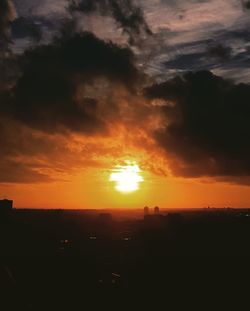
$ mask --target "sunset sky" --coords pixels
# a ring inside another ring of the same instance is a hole
[[[244,0],[43,0],[2,0],[0,6],[0,196],[13,199],[15,207],[36,208],[140,208],[146,205],[164,208],[184,208],[212,206],[219,207],[250,207],[250,1]]]

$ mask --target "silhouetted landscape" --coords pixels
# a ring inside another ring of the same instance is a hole
[[[48,305],[59,310],[67,305],[75,308],[83,305],[89,300],[93,307],[98,305],[99,301],[92,301],[91,294],[100,295],[109,301],[116,299],[121,299],[121,295],[131,293],[138,288],[147,290],[153,283],[159,284],[165,278],[164,274],[167,269],[169,285],[173,291],[174,282],[186,282],[183,267],[179,267],[177,271],[168,268],[169,262],[175,258],[199,257],[216,256],[250,256],[250,209],[226,209],[206,208],[198,210],[162,211],[145,207],[143,215],[143,209],[131,211],[125,210],[116,211],[82,210],[47,210],[15,209],[2,213],[0,228],[1,262],[0,273],[0,283],[14,300],[7,298],[8,304],[15,308],[21,305],[28,307],[32,310],[44,310]]]

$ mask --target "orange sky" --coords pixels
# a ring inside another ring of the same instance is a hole
[[[39,163],[39,173],[45,174],[51,179],[29,183],[0,183],[0,196],[13,199],[15,208],[54,208],[77,209],[128,208],[141,208],[146,205],[151,206],[157,205],[163,208],[200,208],[208,206],[219,207],[249,207],[250,197],[249,187],[235,184],[226,183],[204,178],[186,178],[173,176],[168,168],[168,159],[149,137],[145,131],[135,127],[128,132],[123,126],[113,124],[108,136],[98,136],[90,137],[75,135],[63,136],[43,134],[34,131],[32,135],[47,140],[58,146],[55,150],[49,150],[47,156],[35,154],[34,158],[22,156],[22,161],[29,163]],[[141,169],[141,174],[144,180],[137,191],[130,193],[121,193],[115,189],[115,184],[109,181],[112,170],[118,165],[123,165],[127,160],[139,165]]]
[[[160,177],[148,172],[142,172],[144,182],[140,185],[140,189],[132,193],[121,193],[114,189],[114,184],[109,181],[109,167],[107,170],[99,169],[90,169],[72,177],[68,182],[55,182],[44,184],[36,184],[0,185],[0,192],[6,197],[14,199],[15,207],[20,208],[75,208],[79,209],[90,208],[140,208],[145,205],[152,206],[158,205],[162,208],[186,208],[211,206],[220,207],[230,206],[231,207],[249,207],[250,194],[248,187],[218,183],[208,183],[180,178],[167,177]]]
[[[249,186],[240,185],[217,181],[212,178],[186,178],[173,176],[168,168],[168,158],[149,136],[145,130],[131,124],[129,132],[123,125],[113,123],[108,135],[91,137],[73,134],[63,136],[55,134],[50,135],[39,132],[33,131],[30,141],[38,138],[57,146],[48,150],[46,155],[47,144],[41,155],[35,153],[33,157],[29,154],[26,159],[25,154],[20,158],[22,162],[38,167],[38,172],[47,176],[45,180],[26,183],[0,183],[0,197],[13,199],[15,208],[56,208],[77,209],[128,208],[141,208],[146,205],[151,206],[157,205],[163,208],[200,208],[208,206],[219,207],[241,207],[246,208],[250,206],[250,197]],[[142,170],[141,174],[144,180],[137,191],[130,193],[121,193],[116,190],[114,183],[109,181],[113,169],[118,165],[122,165],[128,160],[139,165]],[[145,122],[153,128],[158,126],[157,117],[151,120],[149,116]],[[27,130],[23,129],[25,136]]]

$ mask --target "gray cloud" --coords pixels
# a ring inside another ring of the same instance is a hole
[[[188,73],[181,77],[177,77],[169,81],[152,87],[146,90],[146,94],[151,98],[165,99],[166,103],[162,108],[162,113],[166,116],[167,124],[164,130],[159,130],[155,132],[154,137],[159,144],[166,152],[173,173],[180,176],[191,177],[223,177],[225,181],[228,177],[231,183],[234,175],[236,184],[240,182],[240,177],[249,177],[250,173],[250,146],[249,142],[250,136],[250,128],[249,124],[250,114],[250,86],[245,84],[238,84],[238,85],[218,77],[207,71],[193,73]]]
[[[27,52],[21,57],[22,67],[22,76],[17,82],[10,95],[2,105],[2,111],[14,118],[32,127],[48,131],[57,131],[64,128],[75,131],[92,132],[104,130],[105,126],[104,122],[98,114],[98,100],[86,98],[84,96],[80,99],[76,97],[77,89],[87,84],[92,84],[96,78],[105,78],[116,83],[121,83],[132,91],[133,88],[139,76],[137,71],[133,64],[133,54],[127,49],[118,47],[110,43],[106,43],[98,39],[90,34],[86,33],[81,35],[74,35],[72,38],[60,39],[50,45],[38,47]]]
[[[102,15],[111,15],[114,19],[122,29],[124,33],[128,35],[130,44],[135,45],[141,36],[146,36],[153,35],[144,17],[143,11],[140,7],[135,4],[133,0],[98,0],[94,1],[90,0],[70,0],[69,10],[72,12],[76,11],[81,12],[85,14],[96,12]]]
[[[0,50],[0,56],[2,56],[1,54],[4,53],[10,42],[11,38],[10,28],[10,24],[16,17],[16,12],[13,4],[11,0],[2,0],[0,3],[0,46],[1,52]]]
[[[249,10],[250,8],[250,1],[248,0],[241,0],[242,6],[244,9]]]

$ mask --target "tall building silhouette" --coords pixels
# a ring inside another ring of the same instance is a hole
[[[7,220],[6,219],[11,213],[13,206],[13,202],[12,200],[2,199],[4,200],[0,200],[0,222],[3,221]]]
[[[158,206],[155,206],[154,210],[154,214],[157,215],[161,214],[160,213],[160,210]]]

